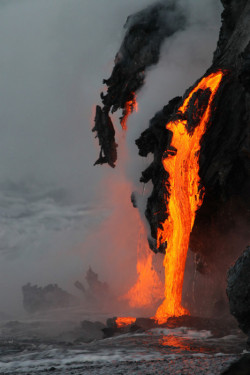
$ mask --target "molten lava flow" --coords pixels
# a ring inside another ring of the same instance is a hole
[[[138,112],[137,111],[138,107],[136,99],[136,97],[135,93],[132,93],[133,97],[133,99],[125,103],[125,107],[123,112],[123,116],[121,119],[121,125],[123,130],[126,130],[127,128],[127,121],[130,114],[134,111]]]
[[[188,129],[188,123],[186,119],[179,119],[175,121],[169,122],[166,126],[173,134],[171,146],[177,150],[176,153],[172,151],[162,160],[164,168],[169,174],[169,178],[165,183],[170,195],[168,202],[168,217],[158,230],[157,235],[157,243],[158,247],[167,241],[168,246],[164,260],[165,272],[165,299],[158,309],[154,318],[158,321],[159,324],[163,323],[171,316],[179,316],[189,313],[181,306],[183,280],[190,235],[194,223],[196,210],[202,205],[203,193],[199,187],[199,161],[200,145],[201,139],[205,132],[208,124],[213,100],[218,89],[224,73],[220,71],[203,78],[191,92],[179,109],[180,118],[188,118],[188,116],[183,116],[188,108],[192,96],[199,90],[205,90],[210,89],[210,95],[207,106],[201,116],[197,125],[192,131]]]
[[[151,307],[156,303],[163,299],[163,285],[157,273],[153,267],[153,252],[149,249],[147,239],[145,233],[145,229],[141,223],[139,238],[137,248],[137,270],[138,278],[136,283],[121,299],[128,299],[130,307],[136,308]]]
[[[116,318],[116,324],[118,328],[121,328],[131,324],[135,323],[136,319],[137,318],[129,317],[120,317]]]

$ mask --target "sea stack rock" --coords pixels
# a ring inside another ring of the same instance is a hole
[[[227,281],[228,283],[227,290],[227,294],[229,299],[230,309],[231,314],[236,318],[239,323],[239,327],[241,328],[244,333],[250,335],[250,246],[248,246],[244,253],[239,257],[234,266],[229,269]]]

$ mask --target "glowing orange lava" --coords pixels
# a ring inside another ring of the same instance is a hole
[[[195,343],[194,341],[187,338],[175,336],[170,334],[166,335],[164,335],[160,337],[159,341],[159,345],[170,347],[173,347],[170,349],[176,353],[183,353],[183,351],[190,352],[210,353],[213,352],[213,348],[206,347],[200,344],[203,344],[201,343]]]
[[[140,308],[152,306],[164,298],[163,285],[158,275],[153,266],[153,258],[154,254],[149,248],[146,235],[145,230],[141,223],[139,238],[137,248],[137,270],[138,278],[136,284],[121,298],[129,300],[129,306],[135,308]]]
[[[136,320],[136,318],[130,317],[119,317],[117,318],[116,319],[116,324],[118,328],[121,328],[134,323]]]
[[[166,322],[170,316],[181,316],[189,312],[181,306],[183,280],[190,235],[194,222],[197,209],[201,206],[203,198],[203,191],[200,191],[199,184],[200,180],[199,175],[199,161],[200,145],[201,139],[205,132],[209,121],[212,103],[215,95],[218,89],[224,73],[220,71],[203,78],[191,92],[179,109],[179,114],[184,114],[194,93],[200,90],[210,89],[211,93],[207,106],[204,112],[200,117],[198,125],[192,131],[188,130],[187,124],[187,120],[180,119],[169,122],[166,126],[173,134],[171,145],[177,150],[176,153],[171,152],[162,162],[165,170],[169,173],[168,181],[165,182],[170,194],[167,204],[169,217],[162,224],[162,228],[158,228],[157,235],[157,243],[158,247],[167,241],[168,244],[164,260],[165,274],[165,299],[158,309],[154,318],[158,321],[159,324]]]
[[[123,130],[126,130],[127,128],[127,121],[130,114],[134,111],[138,112],[137,111],[138,109],[137,100],[136,102],[136,97],[135,93],[131,93],[133,94],[133,99],[125,103],[125,107],[123,112],[124,114],[121,120],[121,125]]]

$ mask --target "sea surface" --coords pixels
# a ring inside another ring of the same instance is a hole
[[[79,260],[83,250],[76,252],[73,248],[82,241],[92,227],[106,217],[108,211],[85,205],[68,203],[63,192],[51,190],[45,191],[25,189],[20,194],[20,186],[8,186],[0,188],[0,199],[1,209],[0,216],[1,264],[0,287],[0,375],[8,374],[23,375],[36,375],[52,373],[60,375],[101,374],[204,374],[219,374],[242,355],[246,346],[246,337],[235,328],[220,337],[215,337],[210,329],[199,330],[185,326],[171,329],[155,328],[144,331],[126,333],[103,339],[101,328],[92,329],[81,326],[81,321],[98,321],[105,324],[108,317],[120,316],[112,311],[106,313],[87,310],[75,311],[71,309],[53,311],[49,313],[40,313],[30,316],[24,313],[22,306],[21,286],[28,282],[43,286],[50,282],[56,282],[67,290],[67,285],[60,284],[67,276],[72,284],[83,272],[83,263]],[[23,313],[16,314],[10,309],[2,309],[8,305],[19,306]]]
[[[157,328],[131,333],[124,334],[102,339],[95,334],[97,338],[92,337],[93,341],[85,342],[86,336],[89,332],[83,330],[77,322],[68,320],[43,319],[38,320],[2,321],[0,327],[0,374],[18,374],[33,375],[53,373],[62,375],[75,374],[174,374],[219,374],[246,351],[246,338],[239,330],[235,329],[224,337],[214,337],[210,330],[199,330],[182,327],[170,329],[162,328]],[[93,316],[94,320],[101,317]],[[104,320],[104,315],[99,320]]]

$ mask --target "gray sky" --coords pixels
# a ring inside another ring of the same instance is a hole
[[[99,98],[102,79],[110,74],[115,53],[121,40],[122,26],[128,14],[151,2],[143,0],[135,1],[99,0],[51,0],[24,0],[10,1],[1,6],[0,22],[1,50],[0,112],[1,116],[0,156],[0,181],[52,183],[61,187],[71,188],[80,200],[85,200],[87,195],[91,192],[100,172],[92,167],[97,152],[94,146],[93,135],[90,131],[92,108]]]

